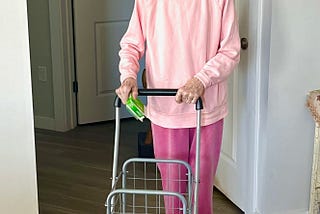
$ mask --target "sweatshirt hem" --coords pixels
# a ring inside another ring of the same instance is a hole
[[[189,113],[174,115],[164,115],[163,113],[153,112],[149,110],[147,110],[146,115],[149,120],[153,123],[159,126],[166,128],[192,128],[196,127],[196,111],[193,113]],[[205,126],[210,125],[226,117],[228,113],[228,110],[226,105],[222,105],[215,109],[211,112],[207,112],[203,110],[201,113],[201,126]]]

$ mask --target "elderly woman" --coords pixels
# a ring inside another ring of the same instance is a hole
[[[201,123],[202,129],[201,140],[200,162],[201,166],[199,192],[199,214],[212,214],[212,199],[214,179],[218,163],[222,138],[223,126],[223,119],[227,114],[227,79],[239,61],[240,57],[239,53],[240,47],[237,18],[235,13],[234,0],[136,0],[132,16],[127,31],[121,40],[120,61],[119,67],[121,86],[115,91],[125,105],[130,94],[137,98],[137,74],[139,70],[139,60],[145,53],[146,61],[146,70],[147,84],[149,88],[178,88],[177,97],[148,97],[148,104],[146,108],[146,115],[151,121],[155,157],[163,159],[178,159],[188,162],[194,170],[195,156],[196,126],[195,115],[194,104],[198,98],[202,97],[204,104]],[[176,184],[169,185],[166,178],[175,173],[169,173],[166,166],[160,165],[159,167],[163,181],[163,189],[178,191],[182,188]],[[167,213],[179,213],[169,210],[169,201],[166,200]]]

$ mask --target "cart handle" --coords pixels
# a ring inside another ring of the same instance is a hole
[[[178,89],[138,89],[138,96],[176,96]],[[195,105],[196,106],[196,110],[202,110],[203,108],[203,103],[201,97],[197,100],[197,101]],[[121,99],[116,95],[115,101],[114,103],[115,107],[121,108]]]

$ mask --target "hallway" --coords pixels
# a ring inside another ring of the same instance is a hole
[[[92,125],[80,126],[73,130],[65,133],[56,132],[44,130],[36,130],[36,144],[38,179],[40,214],[99,214],[105,213],[104,203],[111,186],[110,180],[112,167],[114,122],[107,122]],[[122,120],[121,126],[122,132],[121,136],[120,157],[120,162],[137,156],[137,133],[147,129],[148,124],[137,122],[131,119]],[[214,199],[214,214],[234,214],[243,213],[215,188]]]

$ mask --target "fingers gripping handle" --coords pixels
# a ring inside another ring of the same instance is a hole
[[[141,96],[176,96],[176,94],[178,90],[176,89],[139,89],[138,91],[138,95]],[[199,98],[196,103],[196,110],[202,110],[203,108],[203,103],[201,98]],[[119,97],[117,96],[116,96],[114,105],[116,106],[114,107],[121,107],[121,101]]]

